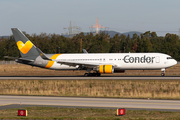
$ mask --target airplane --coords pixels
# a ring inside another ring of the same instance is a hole
[[[170,56],[166,54],[160,53],[89,53],[83,49],[84,53],[68,54],[45,54],[30,41],[18,28],[13,28],[11,29],[13,34],[21,56],[20,58],[11,57],[7,56],[5,57],[8,58],[15,59],[16,62],[33,66],[50,69],[57,70],[85,70],[88,72],[83,75],[86,76],[101,76],[101,73],[102,74],[124,73],[126,69],[127,70],[161,70],[161,76],[165,76],[165,69],[173,66],[177,64],[177,61]]]

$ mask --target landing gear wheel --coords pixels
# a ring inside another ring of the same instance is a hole
[[[85,78],[86,77],[90,75],[87,73],[84,74]]]
[[[91,76],[96,76],[96,73],[91,73]]]
[[[101,76],[101,74],[99,73],[97,73],[97,76]]]
[[[99,73],[85,73],[84,75],[85,77],[90,76],[101,76],[101,74]]]
[[[161,69],[161,71],[161,73],[162,71],[161,76],[165,76],[165,68]]]
[[[161,76],[165,76],[165,73],[161,73]]]

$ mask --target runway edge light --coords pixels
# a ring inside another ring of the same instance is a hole
[[[120,116],[125,115],[125,108],[118,108],[117,111],[117,116]]]
[[[27,110],[21,109],[19,109],[18,112],[18,116],[27,116]]]

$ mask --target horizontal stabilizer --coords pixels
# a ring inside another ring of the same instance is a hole
[[[13,59],[19,59],[16,57],[4,56],[4,58]]]
[[[23,58],[18,58],[18,60],[26,61],[30,62],[34,62],[34,60]]]
[[[30,59],[23,58],[19,58],[7,56],[3,56],[6,58],[11,59],[15,59],[16,62],[22,63],[23,61],[30,62],[34,62],[34,60]]]

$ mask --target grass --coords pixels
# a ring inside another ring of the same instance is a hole
[[[64,119],[71,120],[69,119],[83,120],[90,119],[90,120],[94,119],[99,120],[105,120],[103,119],[110,120],[114,119],[117,120],[130,120],[135,119],[146,120],[155,119],[172,120],[170,119],[176,120],[180,119],[180,112],[159,111],[155,111],[137,110],[126,110],[126,114],[123,116],[116,116],[116,109],[106,109],[88,108],[64,108],[58,107],[60,108],[54,107],[27,107],[22,109],[27,109],[28,113],[28,115],[27,117],[17,116],[17,113],[18,109],[12,109],[0,110],[0,119],[54,119]]]
[[[0,80],[0,94],[11,95],[31,95],[54,96],[72,96],[95,97],[105,97],[128,98],[139,98],[162,99],[180,99],[180,80]],[[28,113],[28,117],[23,117],[17,116],[17,109],[0,110],[0,119],[63,119],[75,119],[79,120],[88,119],[106,120],[111,119],[120,120],[120,119],[124,120],[139,119],[143,120],[146,119],[163,119],[168,120],[173,119],[180,119],[179,115],[180,112],[165,112],[161,111],[129,110],[126,111],[126,115],[122,116],[115,116],[117,110],[107,109],[83,108],[68,108],[34,107],[27,107]],[[83,75],[86,71],[57,71],[45,69],[18,64],[19,65],[0,65],[0,70],[1,76],[32,76],[30,75],[39,76],[50,76],[48,75],[56,76]],[[160,75],[162,71],[158,70],[137,70],[133,71],[128,69],[125,73],[115,74],[111,75],[147,75]],[[166,75],[180,75],[180,64],[166,70]]]
[[[0,94],[19,95],[32,95],[55,96],[68,96],[103,97],[108,97],[129,98],[139,98],[162,99],[180,99],[180,80],[0,80]],[[58,76],[69,75],[84,75],[83,71],[57,71],[28,66],[28,65],[17,64],[15,65],[0,65],[0,70],[1,76],[19,76],[23,75],[26,76],[37,75],[37,76],[41,75],[45,76],[46,75]],[[160,75],[160,70],[146,70],[143,72],[142,70],[138,70],[132,71],[130,70],[125,73],[117,74],[111,74],[114,75],[152,75]],[[169,75],[180,75],[180,66],[179,64],[175,66],[167,69],[166,74]]]
[[[51,70],[42,68],[34,67],[28,65],[18,64],[13,65],[9,64],[11,65],[0,65],[0,70],[1,76],[32,76],[30,75],[39,76],[62,76],[79,75],[85,75],[83,74],[87,72],[85,71],[74,71],[70,70],[64,71]],[[112,76],[115,75],[125,76],[128,75],[143,75],[141,76],[149,75],[147,76],[155,75],[160,76],[161,74],[161,70],[126,70],[126,72],[124,73],[105,74],[101,74],[104,76],[109,75],[107,76],[112,75]],[[178,64],[170,68],[166,69],[166,75],[174,76],[175,75],[180,75],[180,64]]]
[[[72,96],[93,97],[107,97],[126,98],[137,98],[164,99],[180,99],[180,81],[178,80],[0,80],[0,94],[11,95],[32,95],[53,96]]]

